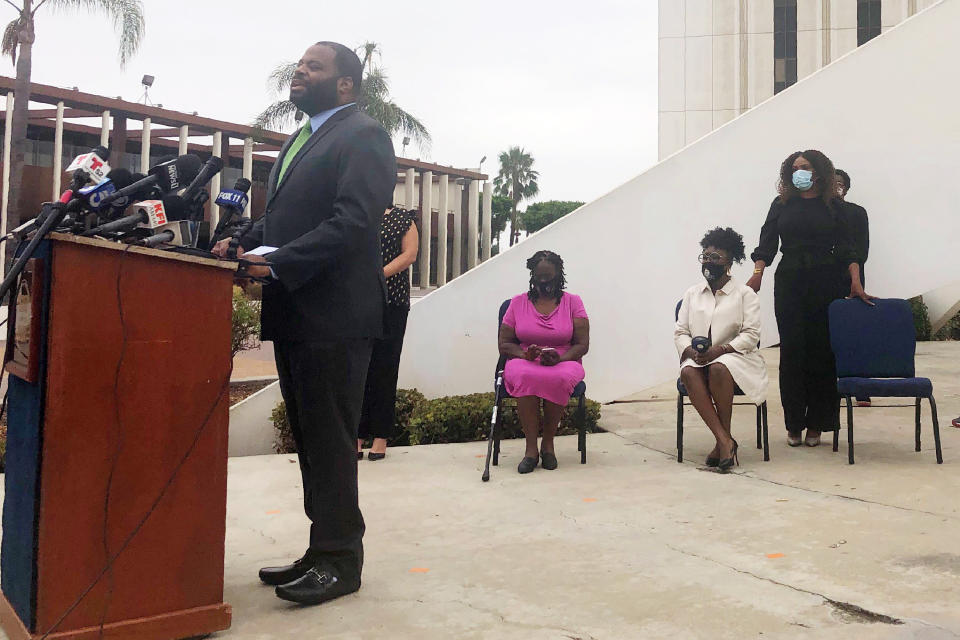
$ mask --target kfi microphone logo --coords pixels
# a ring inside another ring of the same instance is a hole
[[[163,202],[158,200],[146,201],[139,204],[137,210],[138,212],[147,216],[147,220],[142,224],[152,228],[168,223],[168,221]]]

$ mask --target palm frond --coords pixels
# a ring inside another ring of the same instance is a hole
[[[268,78],[267,85],[268,89],[275,95],[282,95],[287,92],[291,83],[298,64],[293,62],[279,64],[270,74]]]
[[[373,60],[374,56],[380,58],[381,56],[379,45],[374,42],[366,41],[354,50],[361,59],[362,63],[362,67],[365,71],[369,69],[371,72],[373,69]]]
[[[111,19],[119,40],[119,48],[118,55],[121,68],[123,68],[138,51],[145,34],[145,24],[142,0],[47,0],[46,5],[52,9],[62,11],[79,11],[87,13],[97,13],[105,15]]]
[[[13,64],[16,65],[18,42],[18,37],[20,25],[20,17],[9,23],[5,28],[0,45],[0,55],[6,56],[7,55],[11,56]]]
[[[293,103],[288,100],[281,100],[273,103],[256,116],[251,125],[255,130],[254,135],[255,140],[260,138],[259,133],[266,130],[281,131],[291,127],[302,118],[302,114]]]
[[[432,143],[432,139],[425,125],[417,118],[393,103],[396,116],[396,124],[399,131],[411,137],[417,144],[421,151],[428,152]]]

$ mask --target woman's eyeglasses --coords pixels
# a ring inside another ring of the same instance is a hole
[[[698,256],[698,260],[700,264],[711,263],[721,263],[725,260],[722,255],[714,252],[715,253],[703,253]]]

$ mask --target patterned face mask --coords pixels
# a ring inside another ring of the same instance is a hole
[[[726,267],[721,264],[710,262],[702,264],[702,271],[703,275],[708,282],[713,282],[722,277],[726,272]]]

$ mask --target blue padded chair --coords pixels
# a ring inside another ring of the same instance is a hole
[[[765,401],[760,405],[756,405],[757,416],[756,420],[757,438],[757,449],[763,449],[763,461],[769,461],[768,419],[767,412],[767,402]],[[678,376],[677,383],[678,396],[677,403],[677,462],[682,464],[683,460],[684,399],[689,396],[682,380]],[[675,321],[677,320],[682,303],[682,299],[675,307]],[[739,387],[735,386],[735,396],[746,396]],[[753,403],[735,402],[734,405],[745,405]]]
[[[500,449],[501,425],[501,413],[504,400],[511,398],[503,386],[503,374],[506,362],[506,357],[500,354],[495,373],[495,403],[492,413],[490,431],[488,439],[488,448],[482,480],[489,481],[491,458],[494,466],[498,466]],[[582,380],[574,389],[571,395],[571,402],[576,401],[577,405],[575,420],[578,430],[578,450],[581,455],[581,465],[586,463],[586,384]],[[510,303],[509,298],[501,304],[498,317],[498,332]]]
[[[938,419],[932,384],[928,378],[915,378],[915,330],[911,308],[905,299],[877,299],[874,306],[866,305],[862,301],[841,299],[833,301],[829,308],[829,324],[831,344],[835,355],[838,379],[838,393],[846,399],[848,439],[848,464],[854,464],[853,407],[852,399],[857,396],[915,398],[915,451],[921,451],[921,401],[925,398],[930,401],[937,464],[942,463],[942,457]],[[833,451],[838,451],[839,431],[834,431]]]

